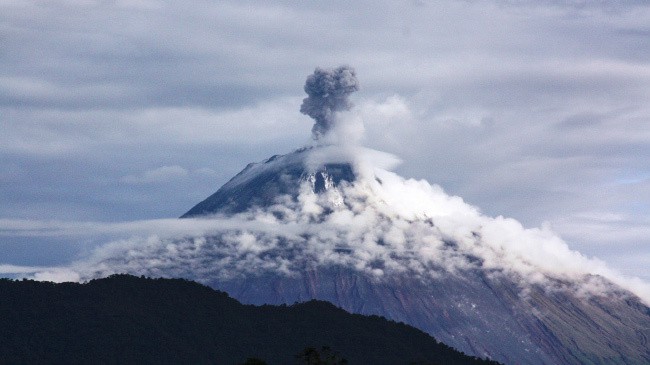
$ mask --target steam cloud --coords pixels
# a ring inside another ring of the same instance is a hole
[[[308,76],[304,88],[309,97],[304,99],[300,109],[300,112],[313,118],[316,122],[312,130],[312,137],[317,140],[329,132],[335,127],[336,121],[336,112],[341,111],[349,110],[352,105],[348,98],[351,93],[359,90],[359,85],[354,68],[346,66],[341,66],[335,69],[330,69],[316,68],[313,74]]]

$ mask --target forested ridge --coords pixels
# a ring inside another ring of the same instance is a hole
[[[323,364],[327,363],[372,364],[493,364],[497,363],[466,356],[437,341],[427,334],[412,327],[380,317],[351,314],[324,301],[313,301],[286,306],[261,306],[243,305],[226,294],[194,282],[181,279],[154,279],[124,275],[115,275],[85,283],[61,283],[0,279],[0,363],[7,364],[136,364],[242,364],[246,362],[260,364]],[[325,353],[333,354],[329,362],[317,356]]]

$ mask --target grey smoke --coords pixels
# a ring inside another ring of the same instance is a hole
[[[354,68],[347,66],[341,66],[335,69],[316,68],[313,74],[309,75],[303,88],[308,95],[308,97],[304,99],[300,109],[300,112],[309,116],[314,119],[316,123],[312,129],[312,134],[314,139],[318,139],[322,136],[327,134],[335,126],[336,120],[335,113],[339,111],[349,110],[352,105],[348,98],[351,93],[359,89],[359,85]]]

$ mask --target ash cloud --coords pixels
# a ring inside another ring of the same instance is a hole
[[[315,123],[312,129],[312,135],[313,139],[317,140],[326,135],[336,126],[337,121],[336,114],[337,112],[349,110],[352,106],[348,96],[359,89],[359,83],[356,77],[356,73],[354,69],[348,66],[341,66],[334,69],[316,68],[313,74],[309,75],[303,88],[308,95],[308,97],[304,99],[300,109],[300,112],[314,119]]]

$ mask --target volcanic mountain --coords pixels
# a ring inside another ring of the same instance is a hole
[[[469,354],[511,364],[650,364],[650,291],[644,282],[621,276],[599,260],[590,259],[573,250],[547,227],[527,229],[514,219],[484,216],[477,208],[423,180],[404,179],[389,170],[400,160],[391,155],[356,145],[345,123],[355,123],[339,115],[351,107],[347,96],[359,88],[353,68],[343,67],[317,70],[307,78],[301,111],[314,119],[313,145],[248,166],[211,196],[168,225],[184,227],[181,235],[166,237],[159,234],[115,242],[99,248],[90,258],[72,264],[64,274],[80,281],[119,273],[192,279],[224,291],[247,304],[290,304],[315,299],[328,301],[352,313],[380,315],[415,326],[447,344]],[[44,278],[62,273],[41,273]]]
[[[485,218],[472,207],[424,182],[404,180],[385,170],[369,168],[353,158],[373,151],[359,149],[355,151],[329,146],[303,149],[248,166],[214,194],[187,212],[183,217],[253,216],[271,218],[290,231],[297,222],[313,225],[313,229],[304,229],[297,241],[282,234],[271,244],[261,244],[256,249],[259,260],[243,259],[257,269],[211,277],[207,284],[229,293],[240,301],[253,304],[282,304],[317,299],[329,301],[353,313],[381,315],[419,327],[441,341],[470,354],[515,364],[650,364],[650,309],[640,298],[603,277],[582,270],[585,259],[558,243],[557,238],[539,230],[524,230],[513,220]],[[543,263],[552,256],[534,257],[539,251],[562,250],[555,263]],[[259,242],[274,241],[264,235],[258,235]],[[216,237],[210,243],[219,246],[223,237]]]

